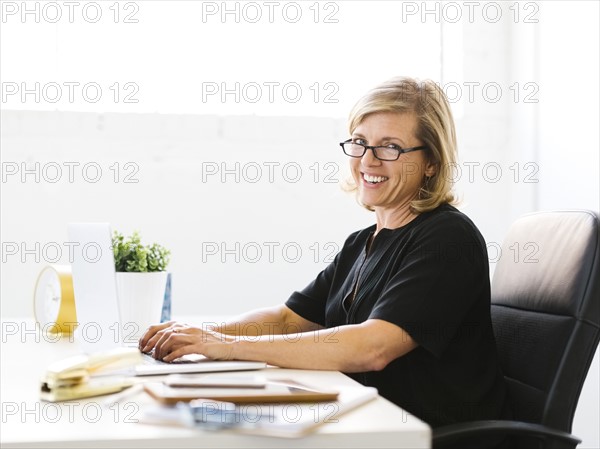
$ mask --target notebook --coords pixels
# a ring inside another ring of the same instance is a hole
[[[72,271],[75,302],[78,325],[75,331],[75,340],[86,354],[105,350],[124,345],[121,337],[115,265],[112,247],[112,235],[109,223],[69,223],[68,228],[69,243],[74,247],[72,254]],[[218,361],[210,360],[200,355],[194,355],[178,360],[178,363],[167,363],[155,360],[150,357],[144,357],[142,363],[128,370],[128,374],[139,376],[153,375],[253,370],[265,368],[266,364],[262,362],[242,361]]]

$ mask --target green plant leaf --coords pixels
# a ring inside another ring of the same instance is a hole
[[[141,243],[141,237],[138,231],[134,231],[130,237],[124,237],[120,232],[114,231],[112,241],[115,263],[115,269],[119,272],[146,272],[165,271],[170,261],[170,251],[156,243],[146,246]]]

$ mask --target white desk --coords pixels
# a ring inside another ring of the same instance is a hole
[[[87,447],[103,448],[126,447],[130,448],[189,447],[265,448],[270,447],[395,447],[430,448],[431,434],[429,426],[381,397],[341,416],[334,422],[323,424],[307,437],[292,439],[244,435],[224,430],[214,431],[138,423],[146,408],[155,404],[143,391],[109,406],[110,396],[99,397],[54,404],[40,401],[38,397],[39,381],[47,365],[53,361],[78,353],[78,347],[67,338],[56,342],[33,332],[34,325],[32,320],[6,320],[2,322],[0,397],[2,408],[0,443],[3,448],[57,447],[64,448]],[[338,372],[324,371],[267,369],[260,372],[266,376],[277,374],[322,388],[358,385],[353,380]]]

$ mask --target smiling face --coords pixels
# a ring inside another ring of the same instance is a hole
[[[417,198],[425,176],[433,176],[435,172],[435,166],[427,161],[427,151],[421,150],[401,154],[397,161],[382,161],[375,158],[371,150],[367,150],[362,158],[350,158],[351,173],[358,188],[358,199],[363,205],[372,207],[378,215],[389,213],[395,214],[410,210],[410,201]],[[400,148],[409,148],[424,145],[415,137],[418,124],[415,115],[411,113],[380,112],[368,115],[361,121],[352,133],[352,140],[365,145],[376,146],[396,145]]]

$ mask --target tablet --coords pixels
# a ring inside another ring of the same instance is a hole
[[[175,387],[162,382],[152,382],[144,384],[144,390],[156,400],[164,404],[171,405],[180,402],[187,402],[197,399],[206,399],[238,403],[281,403],[335,401],[338,396],[338,392],[332,390],[328,391],[313,388],[288,379],[271,379],[266,382],[264,388],[206,387]]]
[[[217,374],[191,375],[172,374],[167,376],[163,381],[167,386],[174,387],[216,388],[265,388],[267,384],[266,380],[263,376],[253,375],[236,375],[221,373]]]

